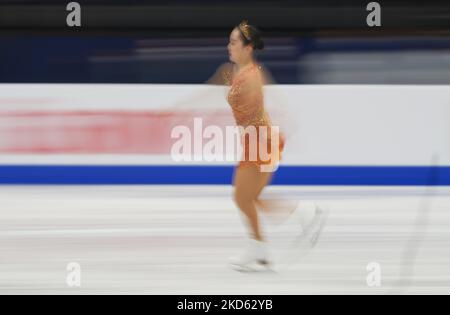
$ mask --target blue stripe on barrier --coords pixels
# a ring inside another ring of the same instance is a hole
[[[32,185],[47,184],[70,185],[74,184],[97,185],[157,184],[162,185],[168,184],[207,185],[231,184],[233,176],[233,166],[177,166],[155,165],[130,166],[68,165],[61,166],[51,165],[1,165],[0,170],[0,184],[23,184]],[[422,186],[427,185],[446,186],[450,185],[450,166],[440,167],[414,166],[280,166],[273,179],[272,184],[277,185],[382,185],[405,186]]]

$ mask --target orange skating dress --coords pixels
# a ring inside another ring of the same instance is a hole
[[[257,154],[256,159],[250,155],[250,138],[248,133],[241,135],[241,142],[244,147],[243,155],[238,167],[269,165],[272,163],[278,163],[281,159],[282,152],[285,144],[285,136],[281,133],[274,133],[278,138],[278,152],[271,153],[271,143],[273,135],[270,128],[272,127],[270,118],[264,107],[263,88],[263,77],[261,65],[253,64],[234,77],[230,71],[225,73],[225,83],[231,87],[228,93],[227,100],[231,107],[236,124],[245,128],[249,126],[255,126],[257,137]],[[263,152],[267,152],[267,155],[261,156],[259,147],[263,141],[267,142],[263,147]],[[261,135],[259,130],[263,125],[267,131]]]

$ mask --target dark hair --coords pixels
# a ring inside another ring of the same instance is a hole
[[[241,38],[245,46],[246,45],[252,45],[252,47],[256,50],[260,50],[264,49],[265,44],[262,38],[261,32],[254,26],[247,23],[247,21],[243,21],[237,26],[236,27],[240,32]]]

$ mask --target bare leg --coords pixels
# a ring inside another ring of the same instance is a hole
[[[264,212],[273,224],[278,224],[282,223],[289,218],[290,215],[297,209],[299,202],[292,200],[267,200],[257,199],[256,204],[259,209]]]
[[[260,198],[261,193],[268,184],[268,182],[264,180],[256,184],[258,185],[257,190],[256,206],[266,214],[270,216],[269,217],[274,223],[278,224],[282,222],[290,216],[298,206],[298,201],[288,200],[264,200]],[[271,175],[268,181],[270,181],[272,177]],[[271,173],[272,175],[275,173]]]
[[[257,165],[250,165],[252,166],[238,167],[236,170],[234,180],[235,191],[234,195],[234,199],[237,205],[246,216],[249,222],[253,238],[257,240],[263,240],[257,212],[256,203],[258,197],[262,190],[270,181],[273,174],[268,172],[261,172]]]

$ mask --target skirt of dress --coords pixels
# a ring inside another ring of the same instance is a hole
[[[241,137],[241,142],[243,146],[243,155],[239,163],[238,167],[252,167],[256,166],[259,167],[264,166],[277,165],[282,158],[282,153],[284,149],[285,145],[285,137],[282,133],[278,133],[274,135],[269,135],[268,137],[264,135],[260,135],[258,127],[257,129],[256,144],[254,142],[256,141],[251,141],[251,138],[248,133]],[[278,140],[278,146],[274,142],[275,150],[273,153],[272,146],[272,142]]]

